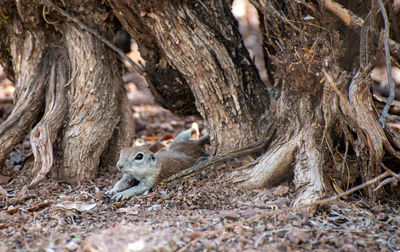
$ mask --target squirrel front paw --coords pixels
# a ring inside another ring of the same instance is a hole
[[[110,198],[117,192],[113,189],[107,191],[103,194],[107,197]]]
[[[111,195],[111,200],[115,202],[119,202],[130,199],[131,198],[127,193],[121,192],[114,192],[112,196]]]

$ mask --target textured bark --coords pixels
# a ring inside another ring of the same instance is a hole
[[[267,90],[261,80],[258,73],[245,48],[238,30],[237,23],[230,10],[230,1],[198,2],[187,1],[179,2],[173,1],[159,2],[112,0],[110,3],[114,10],[116,15],[133,38],[137,38],[139,30],[145,30],[147,34],[151,34],[152,50],[161,51],[169,66],[173,67],[186,81],[194,95],[197,109],[205,121],[211,137],[213,152],[216,153],[252,143],[261,135],[265,126],[265,114],[269,101]],[[143,42],[140,36],[137,40],[140,46]],[[132,24],[136,28],[131,28],[128,24]],[[150,60],[150,65],[155,64]]]
[[[30,186],[35,185],[44,179],[46,174],[50,171],[54,162],[53,145],[56,139],[58,131],[62,125],[66,112],[67,104],[64,92],[64,87],[67,83],[69,72],[69,63],[65,52],[60,53],[61,49],[55,47],[53,50],[49,50],[49,54],[53,57],[50,63],[54,64],[51,67],[45,98],[45,113],[41,120],[32,131],[30,137],[32,151],[35,158],[35,162],[32,171],[35,177],[31,182]]]
[[[143,3],[126,1],[108,1],[113,8],[115,14],[118,18],[126,31],[138,42],[139,48],[141,55],[146,61],[146,72],[145,77],[149,85],[149,87],[157,103],[176,114],[181,116],[198,114],[195,104],[195,100],[185,77],[171,65],[159,45],[159,39],[150,31],[146,20],[144,18],[140,8],[137,8],[139,4],[145,9],[147,2],[143,0]]]
[[[12,55],[2,63],[13,63],[13,67],[6,65],[7,72],[16,74],[10,77],[16,81],[16,98],[15,107],[10,116],[0,127],[0,162],[4,160],[15,145],[25,137],[36,123],[40,121],[32,131],[31,140],[35,161],[31,186],[41,181],[49,171],[53,170],[60,180],[77,183],[93,178],[97,173],[100,161],[105,168],[115,165],[121,147],[130,146],[133,140],[133,121],[122,82],[121,63],[113,52],[90,34],[37,2],[27,1],[8,1],[0,10],[0,14],[9,17],[4,29],[0,29],[1,46],[8,51],[3,55]],[[110,10],[104,5],[99,4],[95,1],[87,1],[83,3],[71,1],[60,5],[73,13],[79,13],[83,21],[110,39],[115,23],[108,18]]]
[[[281,88],[281,96],[271,107],[277,118],[278,128],[278,136],[254,168],[244,172],[242,180],[250,187],[271,186],[293,174],[298,196],[295,205],[310,203],[322,197],[328,190],[338,186],[345,190],[359,179],[364,182],[373,178],[381,173],[385,154],[392,160],[398,160],[399,156],[395,150],[398,146],[398,136],[386,126],[383,130],[378,120],[378,115],[370,93],[371,81],[369,74],[372,69],[368,62],[375,60],[371,55],[375,48],[358,47],[359,43],[350,43],[349,36],[360,35],[360,41],[365,40],[359,26],[360,22],[346,28],[337,17],[329,13],[319,13],[319,9],[310,4],[302,5],[294,2],[266,1],[253,1],[263,15],[265,32],[264,47],[270,61],[276,88]],[[372,185],[366,191],[369,198],[375,201],[382,191],[376,192]],[[306,15],[315,17],[312,22],[303,22]],[[386,164],[396,171],[396,162]],[[369,12],[364,8],[358,8],[360,14]],[[355,57],[363,53],[363,57]]]
[[[22,31],[21,27],[22,25],[19,20],[10,20],[6,30],[9,35],[9,44],[8,51],[15,66],[13,70],[15,74],[14,78],[19,84],[16,86],[14,107],[10,115],[5,122],[0,125],[0,163],[3,164],[8,155],[16,144],[22,140],[28,133],[32,127],[38,120],[37,118],[43,106],[45,85],[48,80],[49,72],[49,60],[51,60],[51,56],[45,57],[43,56],[46,50],[45,45],[45,34],[41,31],[26,30]],[[15,33],[19,30],[20,34]]]
[[[119,83],[114,80],[114,74],[110,66],[117,64],[114,55],[110,54],[98,40],[88,33],[79,29],[71,24],[66,24],[63,28],[65,43],[70,57],[71,65],[72,79],[66,91],[68,104],[67,114],[68,122],[65,122],[61,134],[62,135],[58,149],[60,163],[58,168],[59,176],[64,179],[70,182],[76,182],[92,178],[96,173],[101,155],[106,148],[116,126],[119,120],[118,108],[120,106],[117,95]]]
[[[241,180],[251,187],[272,186],[291,176],[298,192],[297,204],[313,202],[338,185],[344,190],[358,180],[365,181],[381,173],[383,162],[398,173],[400,138],[387,126],[382,129],[378,121],[378,113],[371,98],[369,73],[375,63],[379,48],[367,17],[368,8],[353,1],[347,1],[353,13],[343,9],[324,11],[326,1],[311,2],[252,0],[262,15],[268,73],[274,82],[274,93],[280,93],[280,97],[270,102],[268,94],[243,44],[230,8],[229,0],[203,1],[163,1],[107,0],[123,26],[138,43],[142,55],[146,61],[146,76],[157,102],[179,114],[195,113],[194,102],[209,131],[213,154],[254,143],[265,129],[267,120],[273,120],[277,129],[275,138],[254,168],[244,172]],[[17,88],[16,105],[9,119],[0,126],[0,162],[4,160],[11,149],[33,126],[32,117],[38,122],[41,109],[45,105],[44,113],[51,110],[43,97],[46,85],[52,84],[51,67],[60,67],[58,55],[48,53],[58,47],[66,48],[70,69],[65,92],[68,107],[54,148],[58,174],[61,178],[70,182],[78,182],[93,177],[100,161],[106,166],[115,161],[119,147],[129,145],[132,135],[130,114],[127,109],[126,97],[118,99],[123,90],[119,67],[114,55],[89,34],[51,12],[42,13],[42,7],[31,1],[8,1],[8,5],[0,6],[0,15],[7,6],[11,18],[5,31],[0,29],[0,42],[7,52],[1,52],[8,73],[13,73]],[[83,21],[106,36],[112,36],[108,28],[108,9],[94,1],[86,1],[78,8],[79,1],[61,2],[64,8],[79,14]],[[365,193],[374,201],[382,192],[369,187]],[[337,13],[344,10],[352,20],[343,24]],[[50,33],[45,29],[42,17],[46,17],[47,26],[53,29]],[[397,51],[398,45],[392,41],[390,50]],[[383,26],[373,15],[376,28]],[[360,38],[358,43],[352,42],[355,36]],[[41,159],[43,163],[50,163],[51,159]],[[65,74],[61,70],[60,81]],[[42,168],[45,174],[48,168]]]

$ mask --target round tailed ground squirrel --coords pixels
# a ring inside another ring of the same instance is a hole
[[[109,197],[114,201],[120,201],[129,199],[134,196],[141,195],[155,186],[163,180],[179,172],[188,168],[205,159],[208,155],[203,146],[209,141],[208,135],[197,140],[189,140],[191,131],[184,131],[178,135],[166,150],[162,150],[155,154],[146,147],[128,147],[121,150],[119,161],[117,163],[118,170],[123,172],[123,177],[115,184],[113,188],[104,194]],[[132,188],[132,183],[136,181],[140,183]]]
[[[272,120],[267,126],[265,130],[256,143],[228,151],[213,157],[207,158],[208,154],[204,150],[203,146],[210,138],[206,136],[198,140],[188,140],[194,129],[191,129],[183,132],[178,135],[171,144],[169,149],[154,154],[148,148],[142,147],[133,147],[122,149],[119,162],[117,163],[118,169],[124,173],[123,178],[116,183],[113,189],[109,190],[105,194],[115,201],[125,200],[130,198],[135,195],[140,195],[147,191],[152,187],[160,182],[169,182],[196,173],[220,163],[247,155],[263,152],[270,144],[276,133],[276,127]],[[131,182],[135,180],[140,181],[137,186],[131,187]]]

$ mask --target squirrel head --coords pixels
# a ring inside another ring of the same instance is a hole
[[[130,175],[134,177],[140,181],[146,178],[151,177],[158,174],[159,171],[156,165],[156,158],[153,152],[151,152],[148,148],[142,147],[128,147],[121,150],[119,161],[117,163],[118,170],[126,174]]]

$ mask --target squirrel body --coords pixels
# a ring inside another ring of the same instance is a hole
[[[106,195],[112,196],[113,200],[127,199],[135,195],[139,195],[145,192],[160,182],[169,182],[186,176],[191,175],[215,165],[229,160],[262,151],[270,145],[272,140],[276,133],[276,126],[271,120],[266,127],[265,131],[255,143],[208,158],[204,150],[205,155],[201,154],[197,154],[202,152],[196,151],[196,148],[201,147],[210,139],[207,135],[191,146],[182,143],[187,141],[193,129],[180,133],[171,144],[170,148],[164,152],[170,151],[170,154],[161,152],[153,155],[157,159],[156,155],[160,156],[160,163],[154,166],[147,165],[147,167],[156,167],[159,172],[155,177],[154,175],[146,177],[143,173],[141,178],[144,178],[139,184],[139,185],[126,190],[133,190],[127,194],[123,190],[130,187],[130,183],[126,183],[133,180],[134,174],[125,173],[122,179],[115,184],[114,188],[106,192]],[[190,164],[185,162],[181,162],[175,166],[168,165],[171,160],[167,159],[163,159],[163,156],[176,158],[181,155],[171,154],[176,151],[178,153],[184,153],[189,156],[197,157],[202,156],[194,162]],[[137,152],[131,150],[130,155],[123,154],[123,152],[129,153],[125,149],[121,154],[120,160],[125,160],[127,156],[132,156],[132,154]]]
[[[199,162],[205,159],[208,155],[204,148],[204,144],[209,141],[208,135],[198,140],[189,140],[187,136],[180,133],[166,150],[162,150],[158,153],[154,153],[147,147],[135,147],[122,148],[119,160],[117,164],[118,169],[125,175],[115,184],[113,188],[105,193],[108,196],[114,201],[126,200],[134,196],[141,195],[162,181],[175,174],[190,167]],[[140,183],[132,188],[131,183],[136,180]]]

